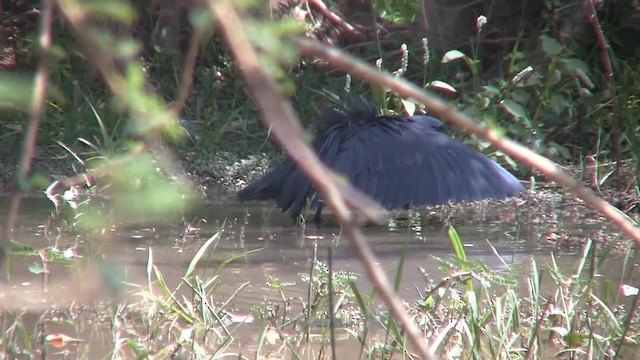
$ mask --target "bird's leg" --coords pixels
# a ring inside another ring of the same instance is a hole
[[[320,203],[318,203],[317,209],[314,218],[314,223],[316,224],[320,224],[322,221],[321,215],[323,207],[324,206]]]
[[[453,208],[452,203],[453,202],[449,201],[445,204],[443,204],[442,209],[443,211],[441,219],[445,227],[449,226],[450,225],[450,221],[453,213]]]
[[[305,225],[305,219],[303,215],[302,214],[298,214],[298,215],[292,217],[293,219],[294,225],[298,227],[304,227]]]

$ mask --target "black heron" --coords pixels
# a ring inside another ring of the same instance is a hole
[[[363,96],[349,99],[346,107],[326,109],[319,116],[323,123],[316,133],[312,145],[321,160],[337,173],[346,177],[352,185],[374,199],[388,209],[405,209],[427,205],[438,205],[450,202],[474,201],[489,198],[501,199],[521,193],[525,189],[515,177],[497,163],[438,130],[442,125],[441,121],[427,115],[401,116],[383,116],[371,100]],[[240,201],[275,199],[278,207],[284,212],[290,209],[293,218],[297,219],[309,200],[310,207],[317,207],[316,221],[320,220],[319,216],[323,205],[317,195],[313,185],[290,158],[286,158],[266,174],[240,191],[238,195]]]

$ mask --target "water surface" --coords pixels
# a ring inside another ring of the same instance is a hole
[[[64,306],[83,301],[89,303],[112,296],[114,291],[108,280],[90,275],[92,269],[99,268],[98,274],[104,274],[104,265],[126,283],[146,286],[150,259],[161,272],[170,288],[178,286],[193,256],[206,240],[215,234],[221,233],[216,249],[195,272],[206,278],[229,256],[244,252],[249,254],[225,266],[220,276],[221,286],[215,293],[222,302],[243,286],[231,304],[236,311],[246,313],[266,299],[280,301],[280,295],[266,284],[271,277],[296,284],[286,288],[287,296],[306,298],[307,285],[300,280],[302,273],[308,273],[313,257],[326,263],[328,247],[334,248],[333,270],[365,274],[362,266],[330,214],[325,214],[322,225],[308,224],[303,228],[293,226],[289,214],[282,214],[269,203],[240,204],[228,198],[211,199],[196,206],[181,220],[175,219],[137,226],[118,227],[103,235],[58,235],[43,226],[53,208],[46,198],[30,197],[23,203],[16,240],[38,248],[44,248],[56,242],[62,249],[75,248],[79,254],[88,249],[100,254],[79,261],[83,266],[53,265],[47,278],[29,272],[29,266],[40,259],[32,257],[13,257],[11,265],[13,296],[3,296],[2,307],[30,307]],[[456,227],[470,260],[479,261],[496,270],[508,272],[521,279],[530,275],[532,258],[541,263],[547,261],[553,251],[560,263],[571,268],[580,252],[580,246],[549,246],[545,234],[557,231],[579,240],[587,237],[597,240],[615,233],[604,221],[590,213],[571,211],[572,203],[559,203],[552,209],[537,207],[516,209],[514,201],[507,201],[498,205],[473,204],[454,211],[449,221]],[[392,213],[388,225],[364,227],[364,233],[378,260],[378,264],[393,280],[401,259],[405,261],[399,295],[409,302],[419,298],[418,292],[427,286],[423,272],[437,282],[447,275],[440,272],[433,257],[445,258],[454,252],[442,221],[449,209],[439,209]],[[615,261],[599,270],[616,279],[620,279],[621,263]],[[363,275],[356,284],[367,293],[372,286]],[[8,199],[1,200],[2,209],[7,209]]]

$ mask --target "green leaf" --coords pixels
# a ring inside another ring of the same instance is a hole
[[[404,109],[405,112],[410,116],[414,115],[416,106],[415,103],[409,100],[403,99],[401,99],[402,105]]]
[[[444,55],[441,61],[441,63],[448,63],[459,59],[463,59],[467,57],[464,53],[458,50],[450,50]]]
[[[568,348],[576,348],[580,347],[583,341],[587,336],[587,335],[581,333],[576,331],[572,330],[565,337],[564,335],[564,339],[567,343]]]
[[[211,16],[207,11],[203,11],[203,8],[196,7],[189,10],[189,19],[192,25],[197,28],[202,28],[208,30],[212,28],[213,24]]]
[[[589,67],[584,61],[574,58],[570,58],[566,59],[561,59],[560,62],[572,73],[579,70],[591,76],[591,72]]]
[[[448,235],[449,237],[455,252],[457,258],[464,261],[467,261],[466,253],[465,253],[463,244],[462,243],[457,232],[453,226],[449,226],[448,231]]]
[[[115,55],[122,58],[132,58],[141,52],[141,46],[140,42],[129,39],[123,38],[125,39],[120,39],[116,41],[114,45],[116,45],[112,49]]]
[[[522,119],[529,120],[528,113],[525,107],[518,103],[512,100],[506,99],[501,102],[502,107],[516,119]]]
[[[551,96],[549,107],[555,115],[561,115],[570,104],[568,100],[563,96],[561,94],[555,93]]]
[[[511,93],[510,97],[515,101],[520,104],[525,105],[530,101],[531,96],[527,91],[521,90],[515,90]]]
[[[206,241],[195,254],[190,262],[186,272],[185,273],[184,278],[189,277],[192,273],[196,266],[199,261],[212,244],[218,240],[223,230],[224,222],[221,230],[217,232]]]
[[[114,0],[103,0],[101,1],[83,1],[82,6],[82,11],[94,17],[103,19],[116,20],[125,23],[130,23],[135,20],[136,14],[134,10],[131,6],[128,1]]]
[[[22,76],[6,73],[0,73],[0,108],[9,108],[27,111],[31,105],[33,92],[32,89],[33,81],[32,77]]]
[[[549,79],[549,80],[552,85],[556,85],[559,84],[562,79],[562,74],[560,70],[556,69],[555,69]]]
[[[40,263],[35,262],[28,266],[29,271],[34,274],[41,274],[45,272],[45,270],[42,264]]]
[[[500,94],[500,90],[495,86],[491,85],[486,85],[481,87],[485,93],[486,93],[489,95],[496,95]]]
[[[457,93],[457,90],[451,85],[445,82],[438,80],[434,80],[426,85],[426,87],[439,90],[444,92],[453,94]]]
[[[7,251],[10,254],[14,255],[29,256],[33,256],[37,255],[37,251],[34,247],[14,241],[12,240],[9,244]]]
[[[547,57],[551,57],[556,56],[562,51],[562,45],[556,40],[546,35],[543,35],[539,38],[541,38],[542,44],[542,48]]]
[[[558,152],[563,158],[568,160],[571,159],[571,155],[567,147],[561,145],[553,141],[549,143],[549,146]]]

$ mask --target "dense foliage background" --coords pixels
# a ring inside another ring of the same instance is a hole
[[[537,151],[563,162],[580,163],[585,156],[594,155],[599,159],[636,159],[638,154],[638,73],[640,11],[632,0],[587,1],[521,1],[495,0],[471,1],[350,1],[326,2],[316,1],[274,1],[253,8],[252,15],[264,30],[262,41],[268,54],[269,34],[299,32],[341,47],[373,64],[380,58],[380,68],[391,71],[404,68],[400,75],[428,87],[437,80],[448,84],[458,91],[454,94],[435,85],[452,104],[480,121],[503,126],[507,133]],[[236,158],[276,149],[268,142],[229,54],[211,24],[202,24],[207,30],[201,41],[193,76],[194,86],[181,115],[181,124],[188,134],[180,146],[200,160],[193,163],[203,170],[214,154],[231,153]],[[77,36],[62,16],[56,16],[53,26],[53,47],[48,57],[52,87],[39,134],[37,158],[48,159],[65,152],[56,140],[81,153],[91,151],[79,137],[92,142],[104,129],[115,145],[131,136],[125,116],[112,99],[102,79],[86,56]],[[127,13],[126,3],[89,1],[85,4],[96,18],[94,25],[111,44],[118,67],[123,71],[133,63],[144,73],[146,88],[168,102],[176,99],[182,73],[182,64],[202,8],[194,1],[138,1],[129,3],[136,12]],[[3,101],[1,154],[6,167],[14,163],[27,117],[19,110],[28,105],[28,86],[17,104],[15,81],[27,83],[41,56],[37,44],[40,1],[3,1],[1,51]],[[322,106],[330,105],[345,96],[345,76],[311,59],[302,59],[281,75],[289,79],[289,91],[303,119],[312,120]],[[391,93],[377,98],[382,108],[403,112],[403,105]],[[366,84],[352,83],[351,92],[372,92]],[[442,63],[443,54],[457,49],[452,61]],[[402,64],[404,55],[408,55],[406,66]],[[478,29],[479,18],[486,23]]]

